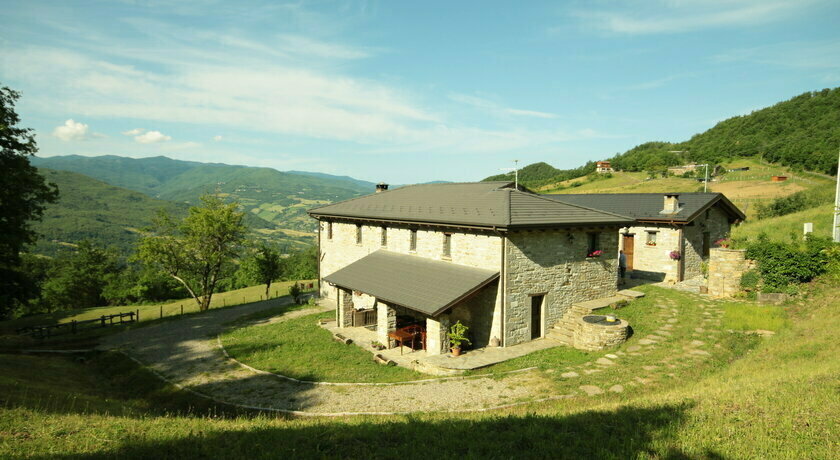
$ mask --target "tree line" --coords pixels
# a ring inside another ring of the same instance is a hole
[[[285,256],[277,246],[248,240],[245,216],[238,203],[227,203],[215,195],[201,196],[201,205],[190,207],[186,217],[178,219],[162,209],[137,243],[135,252],[129,257],[122,256],[115,250],[84,240],[59,252],[54,258],[27,253],[38,238],[31,224],[42,217],[47,204],[57,201],[60,192],[54,183],[48,183],[28,161],[38,151],[32,129],[18,127],[20,120],[14,109],[19,93],[3,86],[0,90],[0,163],[3,173],[0,177],[0,318],[69,309],[160,301],[191,296],[202,311],[208,309],[213,293],[266,283],[267,294],[273,281],[317,278],[317,248],[313,247]]]

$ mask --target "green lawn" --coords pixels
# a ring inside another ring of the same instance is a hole
[[[353,345],[346,345],[333,340],[331,333],[316,324],[317,318],[331,318],[335,313],[328,312],[322,314],[305,316],[267,325],[258,325],[234,329],[222,335],[222,342],[230,355],[240,361],[259,369],[307,381],[352,382],[392,382],[423,379],[430,376],[400,367],[383,366],[373,361],[371,353]]]
[[[727,329],[742,331],[765,330],[778,331],[788,326],[789,322],[784,307],[768,305],[758,305],[747,303],[734,302],[724,304],[725,312],[723,320],[723,326]]]

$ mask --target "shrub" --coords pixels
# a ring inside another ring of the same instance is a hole
[[[832,242],[828,238],[808,237],[805,242],[772,242],[762,235],[758,240],[748,246],[746,256],[757,261],[757,266],[763,280],[763,292],[789,292],[788,286],[809,281],[826,271],[833,262],[829,260],[838,245]]]
[[[760,273],[755,269],[744,272],[741,277],[740,284],[741,288],[747,291],[754,291],[758,286],[760,282],[761,278]]]
[[[301,285],[296,282],[290,286],[289,289],[289,294],[293,299],[296,304],[299,304],[299,302],[302,290]]]

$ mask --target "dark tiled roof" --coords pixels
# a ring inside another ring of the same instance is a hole
[[[379,250],[323,278],[328,282],[348,289],[357,290],[375,297],[385,302],[397,304],[431,316],[437,315],[496,279],[499,275],[498,271],[477,268],[386,251]]]
[[[654,221],[655,220],[689,222],[698,216],[701,212],[718,203],[730,216],[733,220],[737,219],[741,220],[745,218],[744,214],[721,193],[678,193],[679,207],[679,212],[672,214],[662,214],[665,193],[620,193],[618,194],[563,194],[541,195],[559,202],[579,205],[630,216],[638,220]]]
[[[503,229],[512,228],[588,225],[596,224],[623,225],[633,220],[628,217],[571,203],[558,202],[530,192],[515,189],[513,182],[480,182],[476,183],[455,183],[414,185],[369,195],[312,209],[308,213],[315,217],[327,216],[410,222],[487,227],[494,227]]]

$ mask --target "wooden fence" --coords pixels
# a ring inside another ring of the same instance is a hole
[[[51,325],[33,326],[25,327],[17,330],[17,334],[28,335],[38,338],[48,338],[54,336],[68,334],[76,334],[79,330],[101,328],[128,323],[139,322],[139,310],[133,312],[104,315],[98,318],[80,321],[74,320],[68,322]]]

